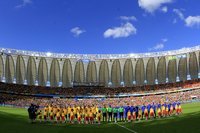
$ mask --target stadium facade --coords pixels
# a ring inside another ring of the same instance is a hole
[[[104,86],[110,86],[114,87],[125,86],[132,86],[139,85],[137,86],[168,83],[173,83],[179,81],[184,81],[192,79],[197,79],[199,75],[200,46],[196,46],[189,48],[184,48],[179,50],[165,51],[161,52],[130,54],[67,54],[44,52],[25,51],[21,50],[12,49],[0,48],[0,78],[1,82],[12,83],[34,85],[47,86],[58,87],[56,86],[70,87],[74,84],[100,84]]]

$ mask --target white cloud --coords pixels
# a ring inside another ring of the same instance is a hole
[[[127,37],[133,34],[136,34],[137,29],[130,23],[128,22],[124,24],[123,24],[119,27],[110,28],[105,31],[104,33],[104,37],[107,38],[112,37],[114,38]]]
[[[32,0],[22,0],[22,3],[14,7],[17,8],[21,8],[26,6],[30,4],[32,4]]]
[[[161,11],[165,13],[169,12],[168,11],[168,10],[167,6],[165,6],[161,8]]]
[[[192,16],[184,17],[184,15],[181,10],[177,9],[173,9],[173,12],[177,15],[178,15],[179,18],[183,21],[184,21],[184,22],[187,27],[192,27],[196,26],[199,27],[200,25],[200,16],[199,15],[195,16]],[[176,23],[177,22],[175,18],[173,22],[174,23]]]
[[[185,25],[189,27],[197,26],[198,28],[200,25],[200,16],[188,16],[185,20]]]
[[[120,16],[120,19],[126,21],[136,21],[137,20],[135,16]]]
[[[164,48],[164,43],[159,43],[154,46],[155,47],[149,48],[149,52],[150,51],[160,50]]]
[[[183,20],[185,19],[184,15],[181,10],[177,9],[173,9],[173,11],[177,16],[178,14],[178,17],[182,20]]]
[[[161,7],[161,5],[162,5],[173,2],[173,0],[138,0],[138,2],[139,6],[147,12],[152,13]]]
[[[167,38],[163,38],[162,41],[163,43],[164,41],[164,43],[168,41],[168,39]]]
[[[79,37],[79,35],[87,31],[84,30],[79,28],[79,27],[75,27],[71,29],[70,32],[74,34],[73,35],[76,37]]]
[[[161,42],[156,44],[156,45],[151,48],[147,49],[150,51],[153,51],[160,50],[164,48],[165,44],[168,40],[167,38],[163,38],[162,40],[161,38]]]

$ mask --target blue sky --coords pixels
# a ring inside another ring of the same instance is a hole
[[[200,0],[0,0],[0,47],[49,52],[91,54],[109,54],[132,53],[151,52],[167,50],[178,49],[185,47],[191,47],[200,44]]]

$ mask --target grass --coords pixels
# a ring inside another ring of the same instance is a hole
[[[95,124],[93,125],[82,125],[74,124],[76,125],[64,124],[60,124],[40,123],[38,122],[34,124],[30,124],[28,118],[27,110],[25,109],[14,108],[8,107],[0,107],[0,133],[35,133],[39,132],[48,133],[59,133],[68,132],[72,133],[76,132],[89,133],[103,133],[107,132],[112,133],[130,133],[131,131],[124,128],[127,128],[138,133],[152,133],[150,132],[159,133],[166,133],[164,132],[170,133],[168,132],[175,133],[190,133],[188,132],[196,133],[200,133],[200,103],[192,103],[190,104],[186,104],[182,105],[183,109],[183,114],[178,116],[174,116],[166,118],[152,120],[144,121],[144,120],[139,122],[139,121],[129,123],[125,122],[121,122],[117,123],[120,125],[117,125],[113,123],[103,123],[99,126]]]

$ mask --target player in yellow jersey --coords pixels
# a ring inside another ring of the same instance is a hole
[[[81,111],[78,111],[77,114],[77,118],[79,125],[81,122]]]
[[[67,120],[67,110],[66,105],[64,109],[63,109],[65,117],[65,123]]]
[[[131,113],[129,108],[127,114],[128,120],[128,122],[131,122]]]
[[[150,118],[153,119],[154,117],[154,111],[152,107],[150,109]]]
[[[57,110],[56,116],[57,122],[58,123],[60,123],[60,110]]]
[[[96,112],[96,108],[93,104],[92,110],[93,116],[93,120],[95,123],[96,118],[97,110]]]
[[[42,110],[40,110],[39,113],[39,118],[41,124],[42,121]]]
[[[48,116],[50,120],[50,113],[52,109],[52,105],[48,105]]]
[[[158,117],[159,118],[161,118],[161,109],[159,108],[157,109]]]
[[[48,118],[45,120],[49,120],[49,111],[50,113],[49,109],[49,105],[46,105],[46,109],[45,109],[47,113],[46,117]]]
[[[96,105],[96,115],[99,111],[99,109]]]
[[[49,121],[51,121],[50,118],[50,114],[53,109],[51,104],[50,106],[49,104],[48,109],[48,117]]]
[[[47,110],[44,110],[44,120],[46,123],[47,119]]]
[[[137,112],[133,111],[132,116],[133,120],[136,120],[136,113]]]
[[[61,108],[58,106],[57,107],[57,113],[58,111],[61,115],[62,111]]]
[[[168,106],[166,106],[165,111],[165,117],[168,117],[169,113],[169,109]]]
[[[44,107],[44,110],[48,113],[49,108],[48,105]]]
[[[65,123],[65,114],[63,109],[61,116],[62,118],[62,123]]]
[[[81,107],[79,106],[75,107],[77,108],[77,112],[80,111]]]
[[[49,111],[50,113],[52,109],[52,105],[49,105],[48,107]]]
[[[71,109],[70,116],[70,121],[73,125],[74,123],[74,111],[75,110]]]
[[[101,119],[101,111],[99,110],[97,114],[97,120],[99,125],[100,125]]]
[[[92,109],[90,109],[89,116],[90,125],[91,123],[92,125],[94,121]]]
[[[182,107],[180,103],[178,106],[178,113],[181,114],[182,112]]]
[[[56,117],[57,109],[56,105],[55,107],[54,105],[53,110],[54,117]]]
[[[77,120],[77,109],[76,104],[73,108],[74,116]]]
[[[89,120],[89,114],[87,113],[89,113],[87,109],[85,111],[85,124],[88,124]]]
[[[147,106],[144,111],[144,115],[146,120],[148,120],[148,111]]]
[[[85,119],[85,112],[83,107],[81,110],[81,114],[80,112],[81,116],[82,123],[84,123]]]
[[[53,108],[50,113],[50,120],[53,124],[54,113],[53,115]]]
[[[138,118],[137,118],[140,122],[142,114],[142,110],[139,108],[138,114]],[[133,114],[135,112],[134,110]],[[136,113],[135,114],[136,116]]]
[[[161,110],[162,110],[162,117],[165,117],[165,107],[163,103]]]
[[[176,115],[178,115],[179,111],[178,105],[177,104],[175,105]]]
[[[170,115],[173,115],[173,107],[171,103],[170,108]]]
[[[71,108],[72,110],[71,106],[68,106],[67,108],[68,118],[69,122],[70,120],[70,118]]]

